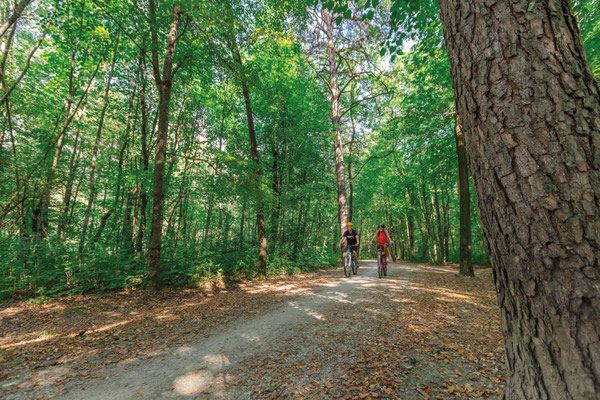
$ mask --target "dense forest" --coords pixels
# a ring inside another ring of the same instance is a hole
[[[405,46],[392,54],[381,47],[390,34],[388,4],[331,13],[319,3],[306,8],[305,2],[258,1],[239,4],[224,2],[145,2],[141,3],[71,0],[23,2],[23,11],[6,1],[3,8],[8,23],[2,37],[2,118],[1,155],[1,288],[4,297],[20,292],[45,295],[152,285],[193,285],[216,276],[235,277],[298,271],[335,264],[338,258],[339,222],[354,221],[362,236],[371,236],[379,223],[386,223],[396,245],[393,254],[400,259],[440,263],[458,260],[460,214],[452,87],[439,21],[427,21],[426,29],[413,31]],[[487,263],[485,244],[475,211],[467,219],[471,227],[474,261]],[[467,210],[475,200],[467,193]]]

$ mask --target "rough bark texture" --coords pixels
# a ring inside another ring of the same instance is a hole
[[[460,275],[469,276],[474,276],[474,271],[472,261],[471,223],[470,212],[470,194],[469,181],[468,162],[465,145],[464,135],[460,127],[459,121],[457,117],[455,128],[455,138],[457,153],[459,197],[459,202],[460,214],[459,218],[460,228],[460,243],[459,247],[460,257],[460,267],[459,271]]]
[[[600,398],[600,110],[598,90],[583,49],[580,31],[566,0],[475,0],[471,1],[439,0],[458,111],[465,138],[482,224],[489,246],[502,315],[508,370],[505,397],[511,399],[543,399],[572,400]]]

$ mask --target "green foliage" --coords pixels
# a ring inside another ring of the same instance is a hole
[[[600,0],[572,0],[572,4],[574,12],[580,23],[584,47],[586,51],[591,68],[599,83],[600,81]]]
[[[397,256],[416,261],[456,261],[458,256],[458,204],[453,95],[437,2],[400,0],[322,1],[311,0],[191,1],[159,1],[76,0],[42,2],[19,19],[16,28],[0,38],[5,57],[0,66],[3,80],[2,93],[25,72],[1,110],[0,136],[0,299],[23,293],[41,300],[62,294],[144,287],[148,275],[147,256],[151,224],[159,96],[156,69],[163,68],[169,31],[174,13],[180,13],[175,55],[165,173],[165,199],[161,256],[162,281],[169,286],[198,285],[209,279],[256,278],[258,249],[256,209],[259,199],[265,206],[269,274],[304,272],[334,265],[339,256],[336,189],[327,52],[314,21],[325,7],[334,14],[339,83],[345,90],[340,98],[345,167],[352,218],[362,237],[362,256],[375,255],[366,245],[378,224],[385,221],[395,239]],[[581,25],[587,55],[596,76],[600,76],[599,0],[577,0],[572,3]],[[90,168],[112,53],[119,36],[114,76],[96,162],[95,191],[90,190]],[[246,109],[241,78],[246,77],[257,137],[261,179],[258,183],[250,155]],[[487,253],[476,211],[472,215],[474,261],[487,263]],[[93,204],[89,228],[82,239],[82,226],[90,196]],[[156,5],[156,22],[148,17],[150,4]],[[31,53],[41,38],[39,50]]]

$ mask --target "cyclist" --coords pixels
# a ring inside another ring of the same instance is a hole
[[[357,268],[358,266],[358,260],[357,251],[359,244],[359,237],[357,231],[353,229],[353,223],[348,221],[347,226],[347,230],[344,232],[339,244],[341,248],[344,240],[346,241],[346,245],[350,248],[356,261]]]
[[[385,263],[387,266],[387,261],[389,258],[389,253],[388,246],[385,246],[385,244],[389,244],[389,245],[393,244],[390,237],[388,232],[385,228],[385,224],[380,224],[378,229],[373,236],[370,242],[371,247],[373,245],[373,241],[377,238],[378,242],[377,243],[377,247],[382,246],[384,250],[385,258]]]

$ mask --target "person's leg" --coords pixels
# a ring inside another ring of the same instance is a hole
[[[390,257],[389,255],[389,251],[388,246],[384,246],[385,261],[384,264],[387,265],[387,263]]]
[[[358,258],[357,251],[356,247],[354,247],[352,253],[353,251],[353,255],[356,262],[357,267],[358,265]]]

